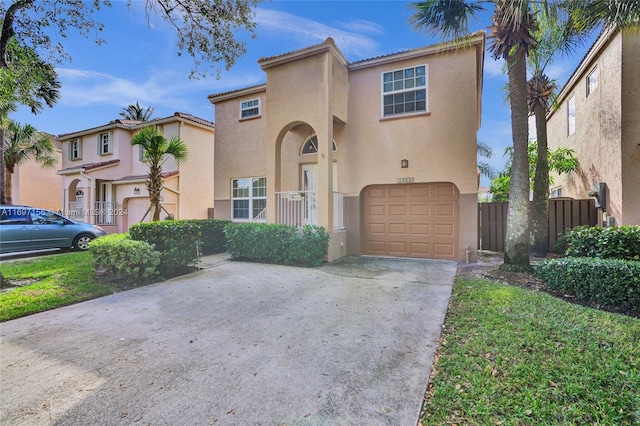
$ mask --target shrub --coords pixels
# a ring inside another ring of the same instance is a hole
[[[160,263],[160,253],[154,250],[153,246],[145,242],[132,240],[128,234],[112,234],[93,240],[90,245],[89,249],[95,260],[96,273],[100,272],[114,276],[117,280],[130,281],[133,286],[152,280],[158,276],[157,268]]]
[[[189,265],[195,265],[198,259],[197,250],[197,246],[200,239],[200,227],[191,221],[185,220],[170,220],[168,221],[163,221],[144,223],[139,223],[132,225],[129,231],[132,239],[140,241],[144,241],[154,246],[156,251],[160,253],[161,262],[159,268],[160,274],[165,278],[175,276],[181,274]]]
[[[201,254],[205,255],[224,252],[227,250],[227,241],[224,229],[227,224],[231,223],[231,221],[225,220],[201,219],[196,219],[188,221],[193,223],[199,227],[201,238],[200,250]]]
[[[228,243],[227,250],[233,258],[237,258],[260,262],[284,264],[288,265],[315,266],[322,264],[326,255],[329,241],[329,235],[322,227],[314,226],[306,226],[300,229],[293,226],[275,224],[255,223],[229,223],[225,228]]]
[[[568,257],[539,262],[535,269],[536,275],[544,281],[550,289],[559,291],[566,294],[574,295],[581,299],[594,301],[599,303],[618,306],[627,309],[640,312],[640,262],[617,259],[579,258]]]
[[[564,238],[567,244],[565,255],[573,257],[586,257],[613,258],[640,261],[640,226],[623,226],[619,227],[578,227],[571,230],[566,233]]]

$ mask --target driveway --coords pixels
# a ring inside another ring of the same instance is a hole
[[[218,256],[209,259],[208,268],[194,274],[0,324],[0,424],[32,425],[416,425],[456,271],[456,263],[442,261],[348,257],[339,262],[312,269],[228,261]]]

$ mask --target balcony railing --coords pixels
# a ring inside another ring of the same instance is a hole
[[[68,211],[64,212],[67,217],[72,220],[79,222],[85,222],[84,212],[85,208],[84,207],[84,201],[78,201],[76,202],[68,202]]]
[[[301,227],[305,225],[318,225],[317,191],[290,191],[286,192],[277,192],[277,223]],[[344,229],[344,224],[343,220],[344,216],[344,193],[333,192],[333,225],[334,229]]]

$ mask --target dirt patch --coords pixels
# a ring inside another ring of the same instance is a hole
[[[30,285],[36,283],[41,280],[36,278],[14,279],[9,279],[5,278],[2,283],[2,287],[0,287],[0,291],[8,291],[16,288]]]
[[[640,312],[631,311],[615,306],[601,304],[591,301],[579,299],[574,296],[565,294],[548,288],[544,282],[533,275],[528,273],[518,273],[502,271],[498,269],[503,263],[503,253],[487,252],[482,251],[478,253],[478,259],[477,263],[459,263],[457,271],[457,275],[467,277],[476,277],[488,279],[494,282],[507,285],[513,285],[535,291],[542,291],[571,303],[619,314],[640,318]],[[532,265],[543,259],[535,258],[531,258]]]

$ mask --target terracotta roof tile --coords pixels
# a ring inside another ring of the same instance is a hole
[[[108,166],[116,164],[120,162],[120,159],[116,159],[112,160],[102,162],[87,163],[60,170],[59,172],[63,172],[76,170],[80,171],[81,170],[85,170],[85,171]]]

